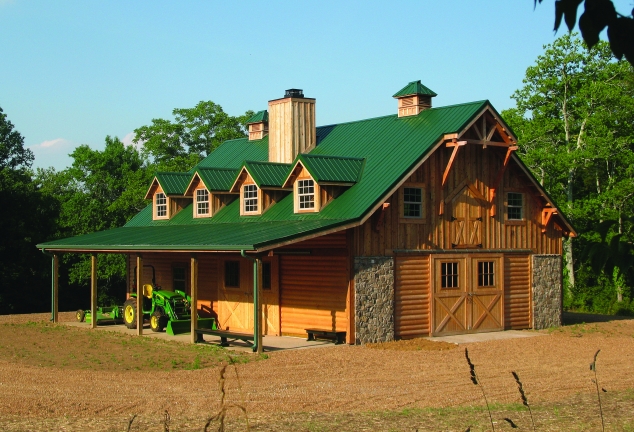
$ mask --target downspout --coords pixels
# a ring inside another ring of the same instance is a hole
[[[241,250],[241,256],[252,261],[253,263],[253,282],[254,296],[253,300],[254,314],[254,335],[253,352],[256,352],[258,349],[259,330],[258,307],[258,283],[257,260],[245,254],[245,250]]]
[[[54,264],[55,266],[54,259],[54,255],[48,252],[44,249],[42,249],[42,253],[47,256],[51,257],[51,313],[51,317],[50,321],[52,322],[54,321],[55,311],[55,292],[54,294],[55,285],[54,276],[55,278]]]

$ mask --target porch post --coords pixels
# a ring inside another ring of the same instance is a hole
[[[91,256],[91,321],[90,326],[92,329],[96,328],[97,318],[97,254],[93,253]]]
[[[198,277],[198,261],[196,255],[192,253],[191,260],[191,267],[190,271],[191,285],[191,330],[191,343],[196,343],[197,337],[195,330],[198,326],[197,306],[198,296],[198,287],[197,283]]]
[[[256,314],[255,318],[257,321],[256,326],[257,332],[256,336],[257,351],[258,355],[263,353],[263,347],[262,343],[263,335],[263,323],[262,316],[263,314],[261,297],[262,299],[263,271],[263,266],[261,258],[256,258],[257,272],[257,287],[256,285],[257,294],[254,298]]]
[[[136,308],[137,335],[143,335],[143,286],[142,288],[143,280],[143,260],[140,254],[137,257],[136,279],[137,283],[137,287]]]
[[[59,315],[59,257],[56,253],[53,257],[53,270],[52,274],[53,282],[53,322],[58,324],[59,320],[58,313]]]

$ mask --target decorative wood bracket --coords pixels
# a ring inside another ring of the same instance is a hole
[[[382,204],[382,205],[377,212],[378,215],[373,226],[374,230],[378,232],[382,226],[384,222],[385,214],[387,210],[390,206],[390,203],[387,203],[387,202]]]
[[[552,217],[553,214],[557,214],[557,209],[555,208],[544,208],[542,211],[542,233],[546,232],[548,223]]]
[[[496,212],[496,207],[494,203],[496,192],[502,180],[504,174],[508,166],[512,152],[517,150],[519,148],[516,146],[508,146],[505,158],[503,164],[500,168],[491,188],[489,190],[490,215],[491,216],[495,216]]]
[[[447,165],[443,175],[442,182],[442,186],[444,186],[446,182],[448,175],[453,164],[459,148],[467,144],[467,141],[459,141],[455,138],[449,143],[447,143],[447,147],[454,147],[453,151]]]

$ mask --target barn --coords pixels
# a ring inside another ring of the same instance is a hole
[[[138,291],[152,276],[163,289],[188,291],[199,316],[213,316],[222,330],[251,333],[259,328],[264,335],[305,336],[308,328],[344,332],[349,345],[406,338],[559,326],[562,312],[562,238],[576,235],[573,227],[517,155],[517,139],[488,100],[441,107],[431,106],[436,93],[414,80],[393,95],[397,102],[394,113],[387,116],[319,127],[315,125],[316,100],[292,88],[250,119],[248,137],[226,141],[188,173],[156,173],[145,197],[152,203],[121,228],[43,243],[37,246],[57,257],[63,253],[91,253],[95,270],[97,254],[116,253],[128,256],[128,292]],[[93,275],[93,305],[96,297],[96,283]]]

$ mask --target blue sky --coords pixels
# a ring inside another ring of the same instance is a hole
[[[554,0],[546,0],[534,10],[532,0],[316,1],[238,1],[0,0],[0,105],[37,157],[33,166],[63,169],[72,162],[68,155],[78,144],[102,149],[106,134],[129,141],[133,130],[150,123],[153,118],[171,118],[173,108],[190,108],[202,100],[212,100],[233,116],[266,108],[268,100],[282,97],[286,88],[303,88],[305,96],[317,99],[317,125],[323,125],[396,113],[396,101],[390,96],[410,81],[419,79],[436,92],[435,107],[488,98],[499,111],[514,106],[509,96],[520,87],[526,68],[534,63],[544,45],[553,42]],[[614,0],[619,12],[630,13],[632,0]]]

